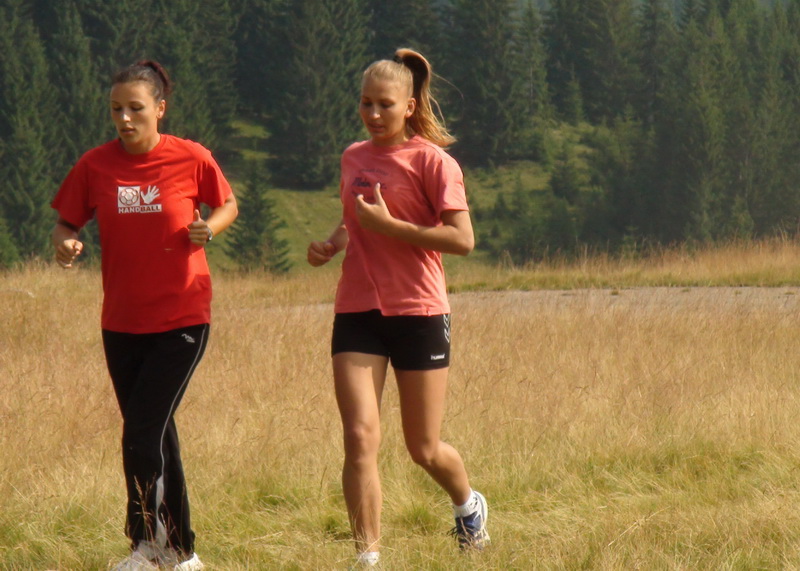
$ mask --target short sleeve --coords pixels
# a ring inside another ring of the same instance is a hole
[[[427,193],[434,193],[428,198],[434,206],[438,217],[445,211],[452,210],[469,211],[462,169],[455,159],[443,151],[430,155],[425,187]]]
[[[199,202],[206,204],[212,208],[216,208],[223,205],[226,200],[232,193],[232,189],[218,164],[208,150],[204,149],[204,151],[201,155],[198,177],[198,198]]]
[[[94,215],[94,207],[91,200],[87,161],[82,157],[70,171],[62,183],[55,197],[51,203],[51,207],[58,211],[60,218],[81,229]]]

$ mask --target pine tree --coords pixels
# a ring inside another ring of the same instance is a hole
[[[153,26],[143,25],[145,15],[151,16],[158,13],[159,0],[118,0],[112,3],[105,0],[76,0],[76,4],[81,15],[86,35],[92,39],[92,48],[98,72],[102,78],[109,78],[120,68],[141,59],[158,59],[160,54],[158,49],[153,49],[159,45],[158,38],[161,22]]]
[[[800,0],[790,0],[786,6],[785,15],[785,26],[780,27],[778,33],[780,73],[783,80],[782,85],[788,107],[783,117],[787,124],[788,131],[791,135],[790,139],[786,142],[787,148],[792,148],[796,159],[796,149],[800,149]],[[791,177],[795,181],[800,180],[799,166],[796,160],[792,161],[783,165],[790,168]]]
[[[649,229],[647,218],[658,213],[647,212],[648,196],[641,191],[648,186],[645,181],[650,153],[648,142],[648,133],[637,119],[630,117],[616,119],[609,126],[597,126],[585,143],[593,150],[587,158],[590,172],[590,186],[594,193],[592,204],[582,203],[587,226],[581,231],[581,237],[584,241],[613,248],[621,246],[626,237],[639,238]]]
[[[724,116],[720,103],[721,95],[717,72],[720,63],[712,47],[712,37],[704,32],[691,22],[686,30],[684,48],[687,54],[685,73],[681,87],[684,91],[678,115],[673,115],[671,120],[680,123],[679,139],[679,176],[675,181],[675,194],[669,198],[684,210],[683,220],[684,238],[703,241],[714,238],[718,231],[715,208],[724,172],[724,143],[726,135]],[[717,38],[725,33],[717,18],[713,18],[709,25]]]
[[[721,237],[734,236],[749,236],[753,226],[746,208],[748,196],[752,195],[756,166],[753,161],[753,147],[756,131],[760,128],[757,124],[758,101],[763,83],[763,67],[770,65],[762,52],[764,15],[754,0],[733,0],[722,17],[713,20],[726,31],[721,34],[711,33],[717,66],[718,81],[722,95],[720,99],[725,125],[724,161],[719,189],[716,193],[714,208],[716,233]]]
[[[587,119],[595,123],[623,115],[632,100],[632,94],[638,82],[637,71],[634,59],[635,31],[635,11],[633,0],[553,0],[545,14],[545,40],[548,50],[548,77],[554,104],[562,116],[574,119],[577,102],[575,87],[579,86],[580,106]]]
[[[652,128],[661,109],[665,84],[668,80],[670,53],[678,39],[675,27],[675,16],[671,12],[665,0],[645,0],[641,5],[637,28],[638,36],[635,52],[638,56],[638,75],[641,79],[639,86],[635,90],[634,107],[647,129]]]
[[[524,117],[526,102],[524,90],[526,86],[519,74],[521,68],[520,55],[516,48],[518,37],[516,2],[509,0],[454,0],[452,8],[452,51],[449,58],[448,73],[456,87],[463,95],[463,102],[454,129],[460,141],[452,151],[467,165],[483,165],[501,163],[508,159],[525,130]]]
[[[215,148],[227,139],[235,112],[237,98],[233,83],[235,64],[235,46],[231,35],[235,22],[228,0],[208,0],[204,2],[189,0],[172,0],[161,5],[158,17],[161,24],[151,38],[153,45],[151,56],[165,65],[175,83],[175,93],[169,106],[164,128],[174,134],[195,140],[210,148]]]
[[[696,25],[701,26],[705,23],[706,16],[708,11],[709,0],[684,0],[681,7],[679,21],[683,30],[692,22]]]
[[[800,0],[791,0],[786,7],[785,16],[785,28],[782,28],[780,37],[781,53],[780,57],[781,71],[790,97],[795,107],[795,112],[800,111]]]
[[[285,47],[280,40],[283,35],[280,27],[285,23],[285,0],[239,0],[239,6],[234,9],[236,24],[234,35],[236,50],[235,83],[241,104],[251,116],[258,120],[270,114],[275,107],[274,102],[279,98],[280,90],[276,85],[276,78],[279,73],[285,73],[286,58]]]
[[[197,68],[204,80],[204,86],[210,106],[209,113],[218,137],[217,144],[223,146],[233,131],[232,122],[236,116],[239,104],[239,98],[235,82],[236,56],[236,45],[233,37],[236,24],[235,16],[228,0],[214,0],[198,3],[202,6],[199,14],[201,25],[198,32],[204,41],[197,63]]]
[[[49,145],[58,140],[53,129],[55,118],[52,112],[55,100],[49,83],[45,50],[33,25],[32,18],[22,0],[8,0],[0,9],[0,111],[0,180],[4,180],[5,190],[0,195],[0,209],[4,214],[15,247],[22,257],[41,255],[50,250],[49,235],[54,220],[49,204],[56,184],[51,171],[52,155]]]
[[[670,215],[672,206],[666,199],[666,187],[672,175],[673,157],[671,151],[676,139],[667,138],[672,133],[666,103],[674,82],[672,75],[679,39],[673,9],[667,0],[645,0],[640,7],[637,25],[636,59],[640,81],[633,94],[633,107],[635,116],[641,123],[641,131],[635,160],[639,171],[638,209],[630,225],[635,233],[634,239],[652,240],[673,239],[675,232]]]
[[[658,242],[675,243],[685,240],[693,197],[688,189],[691,183],[691,175],[688,162],[692,151],[687,148],[691,140],[689,133],[691,122],[687,109],[691,86],[687,77],[687,71],[693,48],[686,46],[688,32],[697,37],[697,25],[692,23],[691,30],[682,32],[670,58],[661,91],[660,104],[661,113],[654,115],[650,128],[654,161],[649,163],[647,210],[651,213],[650,236]]]
[[[84,31],[80,15],[73,0],[65,0],[54,7],[54,27],[47,48],[53,87],[57,92],[57,99],[60,103],[56,109],[57,119],[56,124],[60,132],[58,146],[61,151],[60,164],[55,165],[55,175],[61,179],[83,153],[111,138],[113,131],[108,115],[108,103],[105,96],[105,84],[101,81],[92,55],[90,41]]]
[[[523,210],[518,210],[520,215],[511,229],[510,236],[502,243],[503,251],[507,252],[515,264],[522,265],[548,258],[568,258],[578,250],[578,225],[573,208],[563,199],[550,194],[540,201],[535,200],[531,191],[523,191],[515,194],[518,203],[526,204]]]
[[[370,28],[374,30],[370,48],[370,55],[375,59],[391,58],[395,50],[402,47],[412,48],[422,53],[429,59],[436,62],[439,52],[433,48],[438,47],[439,29],[439,15],[432,0],[409,0],[402,2],[388,2],[384,0],[368,0],[371,9]]]
[[[20,258],[18,250],[14,244],[13,237],[3,216],[0,216],[0,269],[6,269],[11,267],[15,264],[20,261]]]
[[[578,80],[572,72],[571,78],[567,84],[565,92],[562,94],[561,105],[562,115],[565,121],[572,125],[577,125],[586,119],[580,85]]]
[[[507,231],[506,235],[502,238],[496,253],[509,256],[513,263],[521,265],[538,258],[545,247],[541,228],[543,215],[533,191],[521,185],[517,185],[512,194],[512,205],[509,218],[504,226]]]
[[[170,32],[166,35],[169,39],[162,47],[164,51],[162,56],[158,57],[165,66],[175,84],[175,90],[168,103],[163,129],[175,135],[196,141],[211,149],[218,143],[217,126],[211,118],[211,105],[208,92],[205,87],[205,70],[199,61],[197,46],[198,38],[182,28],[190,19],[199,17],[197,13],[192,13],[197,5],[188,0],[183,0],[169,4],[171,13],[167,15],[163,25]]]
[[[796,158],[796,149],[800,147],[800,136],[798,132],[797,110],[792,106],[792,91],[788,87],[783,68],[787,51],[791,52],[793,45],[797,46],[797,35],[790,30],[786,12],[780,4],[773,8],[763,41],[764,65],[759,80],[761,87],[759,95],[751,143],[752,181],[747,198],[748,210],[753,221],[755,235],[766,235],[787,231],[795,232],[797,221],[800,217],[800,195],[796,190],[796,182],[800,176],[800,167]]]
[[[273,78],[277,93],[268,125],[271,135],[268,146],[273,158],[270,166],[276,183],[295,188],[317,188],[332,182],[338,170],[340,155],[347,145],[357,139],[362,131],[357,112],[361,74],[367,63],[367,25],[363,0],[309,0],[290,6],[280,40],[286,51],[275,55],[283,64],[280,73]]]
[[[207,103],[207,113],[217,139],[207,142],[212,147],[224,146],[228,137],[232,132],[231,124],[236,114],[239,99],[234,81],[236,64],[236,48],[233,36],[235,25],[235,18],[229,0],[206,0],[202,2],[187,2],[191,9],[186,11],[192,19],[182,23],[180,14],[176,23],[180,28],[189,28],[188,36],[193,43],[192,56],[188,61],[192,71],[198,78]],[[170,11],[174,10],[176,2],[172,0]]]
[[[582,114],[583,105],[579,78],[586,66],[584,55],[583,36],[585,26],[583,14],[584,0],[553,0],[544,15],[544,39],[547,50],[547,77],[553,104],[560,115],[573,122],[577,122],[576,110],[580,109]]]
[[[633,100],[632,94],[639,83],[633,58],[635,41],[635,14],[632,0],[583,0],[582,22],[577,48],[582,51],[581,66],[574,69],[581,88],[586,115],[594,123],[623,116]]]
[[[254,161],[248,169],[246,188],[244,192],[238,194],[238,199],[240,214],[228,233],[225,250],[228,256],[241,268],[248,271],[265,270],[275,274],[287,273],[291,267],[288,257],[288,242],[280,237],[280,230],[286,226],[277,214],[275,202],[269,195],[266,183],[267,176],[264,169]]]
[[[548,160],[547,153],[548,123],[552,119],[553,113],[550,102],[546,78],[546,55],[542,35],[543,31],[541,18],[538,10],[530,0],[523,7],[517,43],[518,60],[520,68],[519,73],[523,80],[523,87],[522,91],[524,104],[519,118],[520,126],[520,141],[514,144],[520,151],[511,153],[512,158],[536,158]]]
[[[47,38],[46,47],[52,85],[56,92],[56,98],[60,103],[55,109],[56,119],[54,123],[58,133],[58,143],[52,145],[54,157],[51,163],[51,172],[58,181],[62,180],[72,166],[84,152],[110,139],[114,133],[108,116],[107,83],[100,78],[91,49],[91,42],[85,33],[82,20],[75,1],[67,0],[48,7],[50,14],[40,25],[45,26],[42,35]],[[99,238],[96,222],[90,221],[81,233],[84,246],[83,259],[93,258],[99,251]]]
[[[528,115],[549,115],[550,102],[549,98],[545,63],[547,56],[543,40],[543,23],[538,10],[530,0],[524,4],[517,43],[520,60],[520,68],[525,78],[524,98],[526,103],[524,112]]]
[[[565,201],[570,205],[574,205],[578,202],[583,186],[575,158],[573,155],[574,150],[565,144],[560,151],[554,165],[550,180],[548,186],[551,193],[556,197]]]

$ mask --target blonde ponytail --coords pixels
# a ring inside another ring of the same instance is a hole
[[[411,49],[401,48],[396,51],[393,60],[380,60],[370,65],[364,72],[364,79],[375,77],[376,78],[403,81],[411,86],[412,95],[416,101],[416,106],[414,112],[406,122],[406,129],[408,136],[418,135],[442,147],[447,147],[456,141],[455,137],[450,134],[446,129],[439,105],[431,92],[432,67],[425,57]]]

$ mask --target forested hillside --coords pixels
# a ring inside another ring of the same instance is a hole
[[[395,47],[412,46],[429,56],[439,77],[438,95],[447,123],[459,140],[450,150],[468,170],[484,180],[502,168],[521,165],[546,172],[545,184],[531,185],[524,176],[475,203],[480,247],[522,263],[553,253],[568,255],[588,247],[611,251],[650,244],[710,241],[796,233],[800,213],[800,0],[777,2],[749,0],[605,0],[410,0],[401,3],[371,0],[75,0],[0,0],[0,181],[0,266],[48,253],[48,234],[54,218],[48,204],[63,177],[82,152],[115,136],[107,112],[108,78],[119,67],[146,56],[163,62],[177,83],[164,130],[197,140],[213,150],[225,169],[241,177],[248,208],[265,222],[258,228],[232,230],[233,254],[258,245],[274,255],[240,260],[245,267],[262,265],[280,272],[286,244],[275,237],[280,224],[268,189],[317,190],[336,182],[339,154],[348,143],[363,136],[356,113],[360,72],[371,60],[391,56]],[[263,129],[268,135],[254,148],[242,149],[233,131],[234,121]]]

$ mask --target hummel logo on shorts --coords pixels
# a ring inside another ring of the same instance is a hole
[[[188,343],[195,343],[195,339],[191,336],[185,333],[181,335],[187,342]]]

